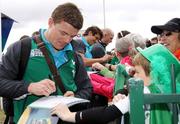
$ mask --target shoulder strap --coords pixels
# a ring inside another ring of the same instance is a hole
[[[17,78],[17,79],[21,80],[24,74],[26,68],[30,53],[31,49],[31,40],[33,39],[29,38],[25,38],[25,39],[19,41],[21,45],[20,59],[19,66],[19,72]],[[3,106],[6,116],[4,123],[5,124],[9,124],[7,123],[13,124],[14,109],[13,104],[13,99],[9,98],[7,98],[3,97]]]
[[[28,59],[30,55],[31,47],[31,40],[33,39],[29,38],[26,38],[20,41],[21,43],[21,50],[20,57],[19,68],[18,79],[22,79],[23,76],[27,65]]]
[[[36,42],[39,49],[41,50],[45,57],[46,61],[48,64],[50,70],[53,75],[53,77],[55,81],[59,86],[59,87],[64,95],[65,91],[66,93],[66,91],[63,84],[58,71],[56,67],[50,58],[46,47],[45,46],[44,41],[43,43],[39,36],[35,36],[37,37],[34,37],[35,42]]]

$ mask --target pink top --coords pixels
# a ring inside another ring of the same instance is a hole
[[[127,56],[123,58],[120,62],[120,64],[121,64],[125,65],[126,63],[131,66],[134,66],[132,64],[132,60],[130,56]]]

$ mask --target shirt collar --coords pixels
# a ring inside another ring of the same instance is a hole
[[[84,36],[81,36],[82,40],[82,42],[87,46],[85,47],[90,47],[91,46],[87,41]]]

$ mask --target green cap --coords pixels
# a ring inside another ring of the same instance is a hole
[[[171,82],[172,83],[170,74],[171,66],[173,63],[175,66],[175,76],[177,92],[180,93],[180,63],[178,59],[164,46],[160,44],[157,44],[142,50],[141,48],[137,48],[137,49],[146,59],[150,61],[151,70],[150,74],[152,78],[151,84],[155,84],[161,92],[168,93],[172,92],[171,86]]]

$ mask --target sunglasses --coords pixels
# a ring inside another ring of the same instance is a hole
[[[164,32],[160,34],[160,37],[166,36],[167,37],[172,35],[172,32]]]

